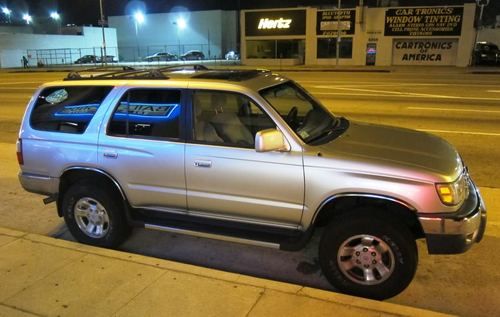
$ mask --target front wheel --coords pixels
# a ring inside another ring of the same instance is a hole
[[[63,211],[64,218],[69,230],[78,241],[87,244],[105,247],[116,247],[123,242],[128,235],[130,230],[123,211],[120,207],[122,204],[121,198],[105,187],[89,182],[81,182],[73,185],[68,189],[64,195],[61,206]]]
[[[350,214],[333,219],[321,238],[319,249],[319,258],[321,267],[325,276],[334,287],[347,294],[381,300],[392,297],[400,293],[409,285],[415,274],[418,261],[417,247],[414,238],[404,224],[397,224],[391,221],[389,217],[376,217],[382,213],[373,210],[358,210]]]

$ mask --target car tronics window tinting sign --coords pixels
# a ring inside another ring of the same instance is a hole
[[[417,7],[413,8],[407,8],[387,9],[385,16],[385,36],[457,36],[461,35],[462,22],[463,18],[463,7]]]

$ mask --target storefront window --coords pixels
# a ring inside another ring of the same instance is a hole
[[[324,58],[336,58],[336,48],[337,38],[317,38],[317,59]],[[352,58],[352,38],[341,38],[339,49],[339,58],[344,58],[348,59]]]
[[[304,40],[248,40],[247,43],[247,58],[268,59],[273,59],[284,58],[289,59],[302,58],[304,50]]]

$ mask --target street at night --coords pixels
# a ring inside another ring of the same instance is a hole
[[[389,72],[282,72],[306,88],[334,113],[353,120],[410,128],[436,134],[456,146],[468,166],[470,174],[480,188],[489,211],[485,239],[463,255],[428,256],[423,240],[418,242],[420,261],[415,279],[405,291],[388,302],[464,316],[500,316],[500,306],[497,301],[500,274],[496,268],[500,260],[500,200],[500,171],[498,167],[500,156],[500,74],[476,74],[453,68],[420,68],[408,67]],[[330,290],[331,287],[321,274],[317,259],[318,233],[303,251],[289,252],[137,229],[120,250],[238,273]],[[73,240],[62,220],[57,216],[55,204],[43,205],[41,196],[25,193],[17,179],[19,169],[16,158],[15,142],[26,105],[36,88],[45,82],[63,79],[67,74],[60,72],[12,72],[2,71],[0,75],[0,160],[0,193],[4,200],[0,208],[0,226],[64,239]]]

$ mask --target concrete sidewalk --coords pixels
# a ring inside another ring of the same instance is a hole
[[[10,230],[0,227],[0,316],[193,316],[324,316],[328,315],[343,316],[442,316],[446,315],[384,302],[374,301],[305,287],[246,276],[106,249],[93,247],[39,235]]]

